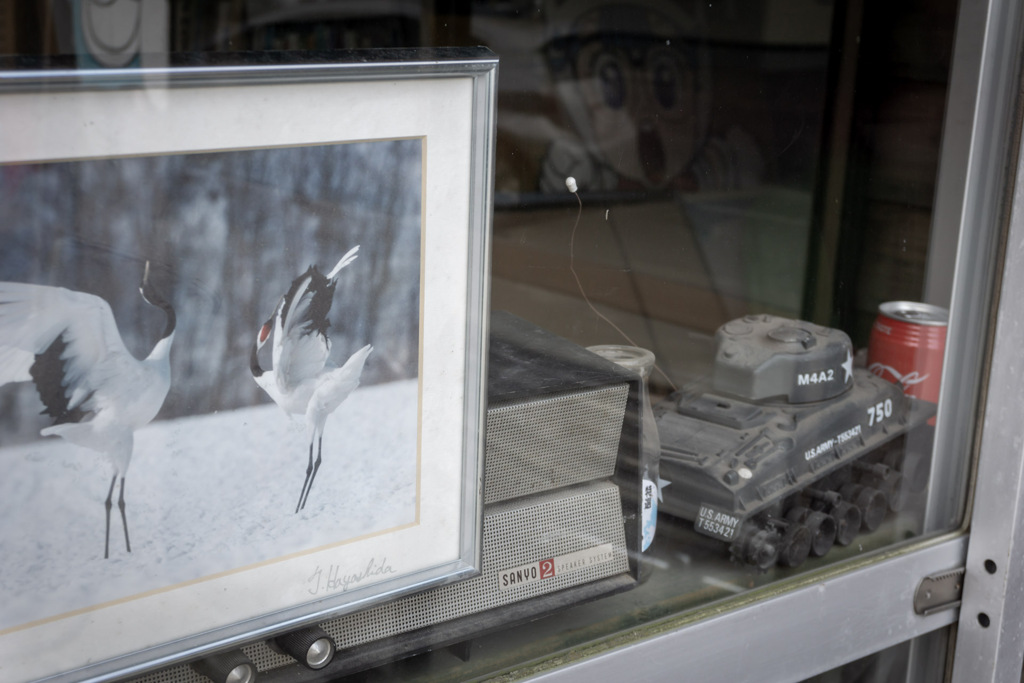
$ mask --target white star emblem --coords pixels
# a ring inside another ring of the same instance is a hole
[[[842,367],[845,372],[845,378],[844,383],[850,381],[852,377],[853,365],[853,358],[849,350],[847,350],[847,356],[846,360],[842,365]]]

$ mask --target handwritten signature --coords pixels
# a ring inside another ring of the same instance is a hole
[[[324,592],[332,592],[345,591],[371,577],[378,577],[396,573],[385,558],[378,562],[376,558],[371,558],[363,570],[352,573],[343,573],[342,567],[338,565],[331,565],[325,568],[319,565],[307,580],[307,584],[311,584],[307,591],[312,595],[317,595]]]

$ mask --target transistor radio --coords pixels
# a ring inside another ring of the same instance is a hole
[[[483,632],[532,619],[579,602],[631,588],[639,581],[638,552],[640,539],[638,446],[640,377],[572,343],[508,314],[495,312],[491,320],[487,418],[482,569],[479,576],[417,593],[340,617],[286,637],[252,643],[237,650],[155,672],[135,679],[141,683],[169,683],[244,680],[247,673],[263,681],[319,680],[358,671],[421,651],[464,641]]]

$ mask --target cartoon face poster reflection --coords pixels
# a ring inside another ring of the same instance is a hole
[[[1,603],[0,630],[395,528],[416,520],[422,177],[423,150],[419,138],[323,146],[5,166],[0,168],[3,250],[0,254],[0,506]]]

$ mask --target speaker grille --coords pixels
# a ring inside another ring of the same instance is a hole
[[[329,622],[322,627],[334,637],[341,649],[420,628],[627,571],[628,566],[618,488],[609,482],[598,482],[567,490],[495,505],[485,513],[483,563],[481,576],[413,595]],[[608,562],[597,563],[532,583],[526,583],[504,590],[498,588],[501,571],[611,543],[613,556]]]
[[[487,410],[485,503],[492,503],[582,482],[611,477],[614,471],[629,385],[620,383],[538,399],[494,405]]]
[[[577,585],[627,572],[628,564],[618,486],[606,481],[600,481],[489,506],[484,517],[484,547],[481,576],[415,594],[321,624],[322,628],[334,638],[340,650],[400,634]],[[537,564],[543,560],[587,552],[610,545],[610,559],[595,562],[579,561],[577,566],[552,577],[501,590],[499,582],[502,571]],[[274,652],[263,641],[242,648],[261,672],[292,663],[292,659]],[[185,665],[150,673],[138,679],[138,683],[209,682]]]

